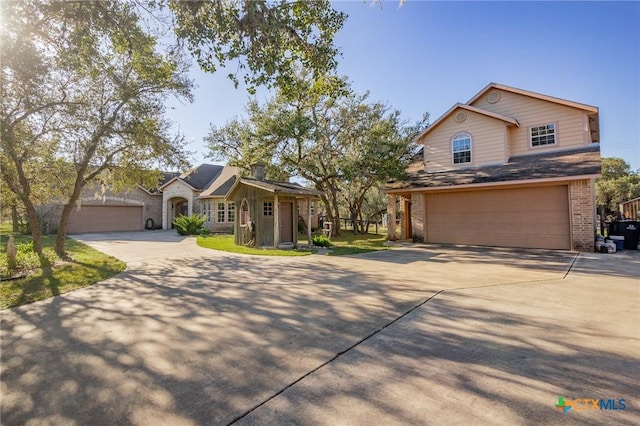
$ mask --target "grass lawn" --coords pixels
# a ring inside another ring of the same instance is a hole
[[[274,256],[304,256],[314,253],[310,250],[297,250],[293,249],[289,250],[253,248],[249,247],[241,246],[234,244],[234,235],[212,235],[208,236],[197,236],[197,244],[202,247],[223,251],[244,254]]]
[[[39,263],[34,253],[26,251],[18,254],[18,264],[25,269],[33,269],[33,273],[23,278],[11,280],[5,280],[8,274],[6,251],[6,244],[8,237],[3,230],[0,240],[0,275],[2,279],[0,286],[0,309],[18,306],[40,300],[88,286],[106,279],[117,274],[125,269],[125,263],[91,248],[84,244],[72,239],[66,239],[66,249],[70,259],[62,263],[53,251],[55,236],[43,236],[43,245],[46,256],[56,264],[51,271],[45,272],[38,268]],[[30,242],[32,237],[23,235],[13,235],[16,245]]]
[[[384,234],[361,234],[355,235],[350,231],[343,231],[341,236],[332,238],[331,242],[333,245],[326,254],[330,256],[336,256],[356,254],[388,249],[384,244],[386,237]],[[269,249],[253,248],[235,245],[233,235],[213,235],[209,236],[201,236],[197,237],[197,244],[202,247],[223,251],[243,254],[256,255],[281,256],[302,256],[312,254],[315,250],[304,249],[290,250]],[[299,234],[298,241],[304,244],[307,240],[307,235]]]
[[[329,256],[335,256],[356,254],[388,249],[389,248],[383,245],[386,241],[386,234],[360,234],[354,235],[352,231],[348,230],[342,230],[342,235],[338,237],[332,237],[331,242],[333,245],[328,253]]]

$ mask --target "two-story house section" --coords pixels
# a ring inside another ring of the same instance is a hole
[[[417,137],[417,142],[423,146],[423,167],[413,166],[406,180],[387,182],[386,189],[389,199],[389,213],[395,218],[397,197],[404,212],[400,238],[436,243],[593,251],[596,221],[594,180],[601,175],[598,108],[491,82],[467,103],[455,105]],[[397,238],[391,226],[388,237]]]

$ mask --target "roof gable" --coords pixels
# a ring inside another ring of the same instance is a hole
[[[598,114],[598,108],[594,106],[589,105],[567,100],[546,95],[521,89],[492,82],[487,85],[467,102],[468,105],[471,105],[484,95],[486,93],[492,89],[497,89],[525,96],[554,103],[579,109],[586,111],[590,114]]]
[[[506,116],[469,105],[457,103],[416,137],[416,140],[419,140],[435,129],[439,125],[446,121],[457,111],[461,110],[468,111],[479,114],[490,119],[494,119],[502,121],[507,125],[511,125],[520,126],[517,120],[511,117]]]
[[[197,191],[197,189],[190,185],[179,177],[180,176],[176,176],[161,186],[159,189],[163,191],[170,186],[174,184],[179,184],[185,186],[191,190],[196,191]]]

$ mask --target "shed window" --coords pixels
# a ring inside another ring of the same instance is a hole
[[[247,200],[243,200],[241,205],[240,224],[242,225],[246,225],[250,221],[249,208]]]
[[[549,124],[544,126],[532,127],[531,130],[531,146],[534,147],[540,146],[551,145],[555,144],[555,124]]]
[[[227,203],[227,222],[234,222],[235,216],[235,203],[232,201],[231,201]]]
[[[471,135],[464,133],[460,133],[455,136],[452,140],[453,163],[458,164],[471,163]]]
[[[264,202],[263,205],[263,215],[266,216],[273,216],[273,202]]]

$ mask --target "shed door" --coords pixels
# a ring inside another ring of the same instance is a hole
[[[427,242],[530,248],[570,249],[570,229],[567,185],[486,190],[446,193],[430,193],[425,197]]]
[[[288,243],[293,242],[293,203],[289,202],[280,202],[279,205],[279,227],[280,243]]]

